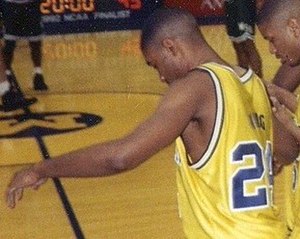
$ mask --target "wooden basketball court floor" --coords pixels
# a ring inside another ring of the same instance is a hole
[[[43,72],[50,89],[47,93],[38,93],[32,90],[32,66],[27,42],[19,42],[14,61],[14,68],[17,79],[26,95],[38,97],[38,102],[30,107],[30,117],[22,118],[25,113],[21,110],[5,113],[0,111],[0,153],[0,191],[2,199],[0,201],[0,239],[60,239],[83,238],[93,239],[150,238],[183,238],[181,223],[177,213],[175,167],[173,160],[173,145],[157,154],[139,168],[121,175],[105,178],[48,180],[46,184],[37,191],[29,189],[25,193],[22,201],[12,210],[7,208],[3,195],[13,173],[23,167],[36,162],[102,141],[120,137],[132,129],[153,111],[166,87],[159,82],[156,72],[146,65],[139,50],[139,31],[121,31],[92,34],[84,34],[45,38],[43,49]],[[226,34],[224,26],[203,26],[203,32],[208,41],[223,58],[232,63],[236,62],[235,54]],[[263,61],[263,71],[266,79],[271,79],[279,65],[275,58],[269,54],[267,45],[258,32],[256,42]]]

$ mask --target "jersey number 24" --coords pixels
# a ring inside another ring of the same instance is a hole
[[[232,176],[230,188],[231,207],[233,211],[237,211],[254,210],[267,207],[270,205],[272,198],[270,198],[273,184],[272,161],[271,145],[269,142],[265,150],[258,142],[241,142],[231,154],[231,163],[235,165],[240,165]],[[248,160],[252,160],[250,164]]]

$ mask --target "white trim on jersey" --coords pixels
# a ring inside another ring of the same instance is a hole
[[[193,168],[196,169],[202,168],[201,167],[206,164],[212,155],[213,154],[218,142],[221,132],[222,125],[223,121],[224,109],[224,102],[223,95],[219,79],[213,71],[205,67],[198,67],[198,69],[202,69],[208,72],[212,78],[212,79],[214,83],[216,92],[217,100],[217,110],[213,132],[207,149],[203,155],[199,160],[198,162],[190,166]]]
[[[227,69],[233,73],[239,78],[242,83],[246,83],[250,78],[251,80],[252,73],[253,75],[253,70],[251,68],[245,69],[247,70],[245,74],[242,75],[244,76],[239,76],[231,67],[224,65],[223,65],[216,63],[210,63]]]
[[[241,75],[240,80],[242,83],[246,83],[251,77],[253,73],[253,70],[250,68],[249,67],[247,71],[242,77]]]

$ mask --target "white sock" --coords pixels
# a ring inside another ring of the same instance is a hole
[[[10,83],[6,80],[6,81],[0,83],[0,96],[3,96],[8,90],[9,92],[10,87]]]
[[[11,70],[5,70],[5,74],[8,76],[13,74],[12,73]]]
[[[34,74],[42,74],[42,68],[40,67],[34,67]]]

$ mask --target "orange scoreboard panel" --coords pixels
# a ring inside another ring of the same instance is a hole
[[[157,7],[162,5],[162,0],[151,1],[143,0],[43,0],[40,6],[40,10],[42,14],[42,19],[45,29],[45,34],[60,34],[71,33],[92,32],[107,31],[120,30],[135,29],[140,28],[146,17]]]

